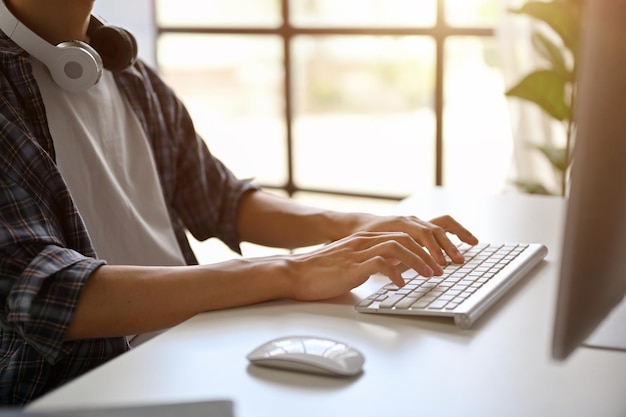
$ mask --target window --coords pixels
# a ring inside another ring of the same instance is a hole
[[[295,195],[312,192],[396,199],[432,185],[497,190],[505,184],[512,144],[494,28],[499,17],[496,0],[154,0],[158,28],[157,60],[161,73],[185,101],[210,149],[242,177],[254,177],[261,185]]]

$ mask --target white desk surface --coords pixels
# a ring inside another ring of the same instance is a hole
[[[354,303],[380,286],[384,279],[376,276],[348,295],[332,301],[315,303],[277,302],[199,315],[57,390],[31,404],[29,411],[218,399],[232,399],[235,403],[235,414],[240,417],[265,416],[418,416],[619,416],[626,416],[626,353],[583,348],[563,363],[552,361],[550,349],[560,251],[564,203],[560,198],[521,195],[473,196],[434,190],[405,200],[396,211],[427,219],[447,212],[466,224],[482,241],[502,242],[519,241],[544,243],[550,249],[546,260],[497,304],[471,330],[460,330],[449,320],[359,314],[354,311]],[[260,368],[249,365],[245,357],[256,346],[272,338],[294,334],[309,334],[336,338],[354,345],[366,355],[364,373],[353,379],[339,379]]]

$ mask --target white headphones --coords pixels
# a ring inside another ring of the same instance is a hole
[[[92,15],[87,33],[90,38],[90,45],[82,41],[74,40],[66,41],[54,46],[37,35],[24,25],[9,11],[4,0],[0,0],[0,29],[24,50],[44,63],[49,70],[54,81],[63,89],[74,92],[83,91],[97,83],[104,68],[115,72],[126,69],[135,62],[137,55],[137,46],[135,38],[125,29],[108,25],[100,18]]]

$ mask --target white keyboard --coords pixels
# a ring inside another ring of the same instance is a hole
[[[444,275],[425,278],[411,269],[403,273],[406,284],[402,289],[393,284],[387,284],[355,306],[356,310],[363,313],[372,313],[453,317],[458,327],[467,329],[498,299],[527,274],[527,272],[543,259],[547,253],[547,249],[544,245],[535,243],[525,244],[488,244],[482,243],[475,246],[463,244],[457,246],[466,259],[464,264],[454,264],[450,263],[444,267]]]

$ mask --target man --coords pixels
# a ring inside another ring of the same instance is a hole
[[[133,39],[124,39],[115,49],[132,51],[127,65],[99,72],[90,86],[74,84],[100,64],[88,45],[71,40],[106,44],[101,52],[107,65],[106,47],[114,43],[106,34],[101,42],[100,25],[89,18],[95,0],[2,0],[0,44],[0,271],[1,329],[0,396],[2,404],[23,404],[129,349],[128,336],[166,329],[198,313],[283,298],[315,301],[340,295],[363,283],[373,273],[383,273],[401,287],[404,282],[394,266],[401,262],[427,276],[440,274],[445,252],[455,263],[464,261],[446,234],[453,233],[468,244],[478,243],[475,237],[448,215],[427,222],[413,217],[379,217],[362,213],[342,213],[310,208],[265,192],[249,182],[239,180],[205,148],[181,102],[150,68],[134,58]],[[233,260],[199,267],[185,237],[187,230],[201,240],[217,236],[237,252],[241,241],[286,248],[326,244],[308,253]],[[80,59],[58,66],[68,48],[77,46],[89,56],[83,68]],[[114,30],[114,35],[126,38],[127,34]]]

